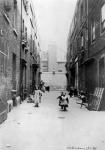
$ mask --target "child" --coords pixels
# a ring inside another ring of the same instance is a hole
[[[70,92],[69,93],[70,97],[73,97],[74,93],[74,88],[72,87],[70,87]]]
[[[27,103],[34,103],[33,98],[31,98],[30,94],[27,98]]]
[[[69,103],[69,99],[67,95],[66,94],[65,92],[62,96],[62,100],[60,106],[61,104],[61,108],[65,111],[66,111],[66,107],[67,108]]]
[[[35,107],[39,107],[39,94],[38,89],[35,90],[34,99]]]
[[[69,99],[67,95],[65,94],[67,93],[62,92],[60,96],[59,95],[57,99],[59,99],[59,106],[61,106],[61,110],[62,108],[65,112],[66,111],[66,107],[68,107]]]
[[[39,88],[38,92],[39,96],[39,103],[41,103],[42,92]]]
[[[61,92],[61,95],[56,98],[59,99],[59,106],[62,106],[60,105],[61,103],[63,94],[65,93]]]

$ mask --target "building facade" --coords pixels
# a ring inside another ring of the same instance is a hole
[[[89,31],[89,58],[91,58],[91,67],[89,62],[88,65],[89,66],[87,71],[91,73],[92,70],[92,74],[91,77],[87,80],[89,81],[88,86],[88,88],[93,90],[95,86],[102,87],[104,87],[105,89],[105,41],[105,34],[104,30],[105,30],[104,24],[105,18],[105,1],[103,0],[97,0],[96,3],[93,1],[89,1],[89,5],[88,3],[90,9],[89,10],[89,16],[88,14],[89,22],[89,27],[88,25]]]
[[[39,73],[39,69],[38,71],[40,60],[40,54],[39,56],[40,45],[38,39],[37,32],[37,28],[35,14],[34,9],[32,3],[26,0],[1,0],[0,3],[0,79],[1,83],[0,88],[0,122],[2,122],[3,114],[6,116],[7,104],[7,100],[11,99],[11,92],[12,90],[16,90],[16,94],[21,96],[22,100],[24,99],[24,91],[27,89],[28,92],[31,92],[33,83],[36,84],[36,78],[38,83],[38,80],[36,76],[37,75],[38,77]]]
[[[48,72],[48,52],[46,51],[42,51],[41,54],[41,72]]]
[[[50,72],[55,71],[56,73],[57,69],[57,45],[54,43],[52,43],[48,45],[48,71]]]
[[[57,61],[57,72],[61,72],[66,73],[66,69],[65,66],[66,62],[61,60],[62,61],[58,60],[60,61]]]
[[[67,55],[67,61],[66,66],[67,72],[66,76],[67,75],[68,84],[67,87],[69,90],[70,86],[72,86],[78,89],[85,88],[84,81],[85,83],[85,70],[83,65],[85,60],[88,58],[88,1],[86,0],[78,0],[77,3],[75,10],[74,16],[72,20],[68,37]],[[82,75],[81,73],[82,70]]]
[[[20,90],[22,87],[23,91],[22,93],[24,93],[24,89],[28,89],[28,91],[32,92],[34,89],[35,85],[37,85],[39,81],[38,82],[39,71],[40,55],[40,47],[38,33],[36,20],[34,7],[33,7],[32,3],[26,0],[22,0],[24,1],[21,1],[21,7],[18,7],[22,9],[20,10],[21,14],[21,35],[22,39],[21,48],[21,54],[20,52],[21,57],[20,62],[21,60],[21,64],[20,68],[21,72],[20,73],[22,78],[21,79],[21,85]]]
[[[92,94],[96,87],[101,87],[105,88],[105,37],[105,1],[103,0],[95,0],[97,1],[91,0],[78,0],[77,3],[72,23],[70,27],[70,30],[68,38],[67,62],[66,64],[67,72],[68,86],[68,90],[70,86],[75,86],[78,90],[82,90]]]
[[[55,43],[53,42],[49,44],[48,47],[48,52],[42,52],[43,56],[42,54],[43,57],[41,59],[42,64],[43,62],[42,66],[43,64],[42,68],[41,81],[42,79],[45,83],[45,85],[49,85],[50,86],[50,90],[65,90],[66,88],[66,83],[67,85],[66,79],[66,75],[65,62],[66,64],[64,57],[65,59],[64,55],[65,54],[61,52],[57,53],[59,51],[57,51],[58,49]],[[48,70],[48,71],[45,70],[49,69]]]

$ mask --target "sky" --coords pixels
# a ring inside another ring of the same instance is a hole
[[[48,50],[48,45],[51,43],[55,43],[58,49],[58,51],[66,51],[67,42],[67,38],[69,31],[71,21],[73,17],[74,12],[76,3],[77,0],[32,0],[34,4],[36,14],[38,30],[40,38],[41,50]]]

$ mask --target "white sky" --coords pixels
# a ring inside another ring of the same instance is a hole
[[[47,50],[48,48],[48,44],[53,41],[54,42],[55,42],[59,50],[66,51],[67,37],[69,31],[70,23],[73,17],[74,12],[76,3],[77,0],[32,0],[34,4],[36,13],[37,21],[38,28],[41,42],[41,49],[43,50]]]

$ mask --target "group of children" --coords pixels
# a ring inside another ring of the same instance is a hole
[[[82,102],[81,103],[77,103],[77,104],[81,104],[81,108],[80,106],[81,109],[84,104],[86,106],[85,102],[86,103],[88,103],[86,95],[86,93],[82,91],[78,93],[77,89],[76,89],[72,87],[71,86],[70,91],[67,95],[65,92],[61,92],[61,95],[56,98],[59,99],[59,105],[61,108],[62,109],[65,111],[68,106],[69,102],[69,97],[75,97],[76,96],[77,97],[78,96],[80,100],[81,98]]]

